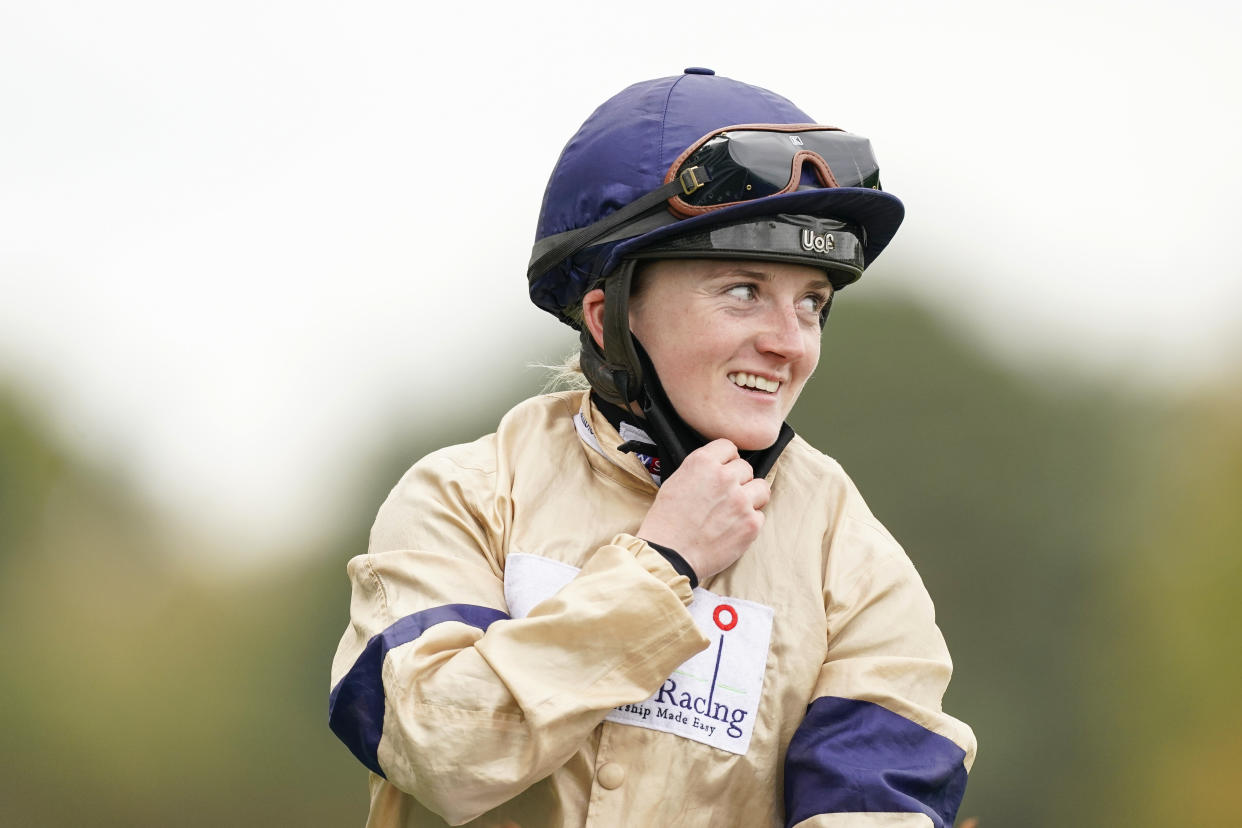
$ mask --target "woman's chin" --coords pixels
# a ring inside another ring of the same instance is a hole
[[[769,438],[750,440],[736,440],[732,441],[740,451],[751,451],[767,449],[775,443],[778,434],[774,434]]]
[[[725,438],[729,440],[741,451],[750,451],[766,449],[775,443],[780,433],[780,422],[770,427],[756,427],[753,423],[745,427],[722,428],[711,431],[715,436],[707,439]]]

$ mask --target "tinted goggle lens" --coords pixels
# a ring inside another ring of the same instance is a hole
[[[880,188],[879,170],[868,139],[842,131],[825,127],[793,130],[744,128],[724,129],[703,139],[670,171],[669,180],[697,166],[707,171],[710,180],[688,194],[679,195],[673,201],[701,210],[796,190],[827,186]],[[827,181],[817,165],[821,159],[831,172],[831,179]]]

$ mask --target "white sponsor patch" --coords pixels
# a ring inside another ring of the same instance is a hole
[[[537,604],[552,596],[576,577],[580,569],[564,563],[540,556],[523,553],[513,553],[506,557],[504,579],[504,590],[510,618],[525,618]]]
[[[672,733],[737,754],[747,753],[761,694],[774,614],[772,608],[750,601],[719,595],[698,587],[689,609],[698,627],[712,644],[677,668],[649,699],[616,708],[605,718],[609,721]],[[556,593],[576,576],[578,568],[535,555],[516,553],[507,557],[505,572],[505,593],[511,618],[525,617],[536,604]]]

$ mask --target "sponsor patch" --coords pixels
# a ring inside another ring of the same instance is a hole
[[[616,708],[606,717],[607,721],[671,733],[739,755],[747,753],[760,700],[774,614],[772,608],[753,602],[716,594],[698,587],[689,609],[696,624],[713,644],[678,667],[648,699]],[[538,603],[556,593],[577,575],[578,568],[538,556],[515,552],[506,559],[505,592],[511,618],[524,617]]]
[[[540,556],[524,553],[513,553],[506,557],[504,579],[504,590],[510,618],[525,618],[536,604],[552,596],[576,577],[580,569],[564,563]]]

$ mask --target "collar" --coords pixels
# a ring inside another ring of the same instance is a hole
[[[616,448],[626,440],[596,406],[589,392],[578,392],[579,409],[573,418],[574,425],[584,449],[587,462],[600,474],[627,488],[653,497],[659,487],[636,454],[623,453]]]

